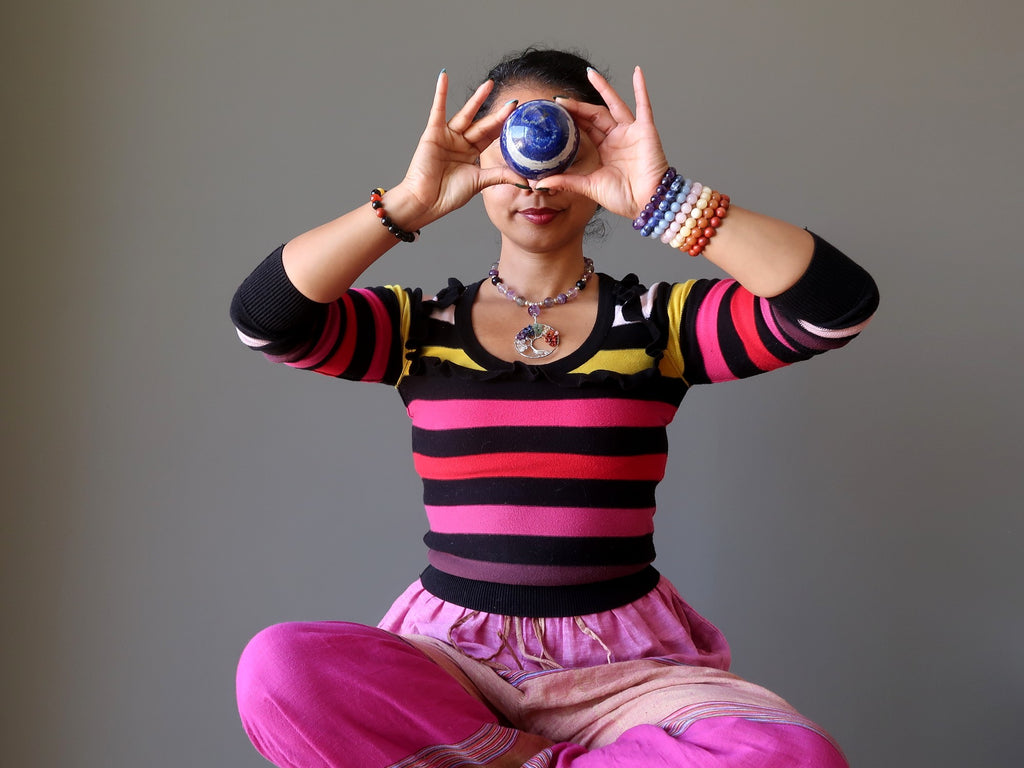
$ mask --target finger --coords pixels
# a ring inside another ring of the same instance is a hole
[[[582,122],[593,126],[604,134],[610,133],[618,124],[605,106],[592,104],[560,96],[554,99],[572,114],[578,125]]]
[[[490,79],[479,85],[470,98],[448,123],[449,127],[454,131],[461,134],[469,127],[481,106],[494,87],[494,82]]]
[[[478,178],[481,188],[485,188],[503,184],[511,184],[527,190],[529,185],[526,179],[516,174],[506,166],[499,165],[489,168],[480,170]]]
[[[446,70],[442,69],[438,77],[435,87],[435,93],[428,120],[428,125],[437,127],[446,125],[446,101],[448,85],[448,79]]]
[[[500,133],[504,122],[515,109],[518,104],[518,100],[511,100],[489,114],[469,126],[463,135],[466,140],[481,152],[496,139]]]
[[[633,85],[636,104],[636,115],[637,119],[645,122],[653,122],[653,111],[647,89],[644,75],[641,68],[637,66],[634,71],[633,78]]]
[[[633,122],[635,117],[627,105],[602,75],[596,69],[588,68],[587,74],[591,83],[598,91],[607,105],[611,116],[620,124]]]
[[[587,175],[563,173],[545,177],[536,183],[537,185],[550,191],[565,192],[570,192],[582,195],[590,198],[592,185],[591,181]]]

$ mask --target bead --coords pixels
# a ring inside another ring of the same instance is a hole
[[[581,291],[585,289],[587,284],[586,280],[580,279],[582,280],[577,281],[576,286],[577,289]]]

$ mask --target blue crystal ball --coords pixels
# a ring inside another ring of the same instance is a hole
[[[535,180],[563,172],[571,165],[578,151],[580,140],[580,132],[568,111],[554,101],[544,100],[534,100],[523,103],[505,120],[500,137],[500,146],[506,165],[524,178]]]

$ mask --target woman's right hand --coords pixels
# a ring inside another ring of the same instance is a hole
[[[450,120],[446,119],[448,84],[447,72],[442,71],[438,78],[428,121],[403,181],[388,192],[385,201],[389,214],[396,223],[406,229],[419,229],[464,205],[484,188],[497,184],[508,183],[525,185],[526,181],[504,165],[483,169],[479,165],[479,154],[499,136],[504,121],[516,107],[515,101],[504,104],[476,122],[472,120],[495,85],[489,80],[479,86],[467,102]]]

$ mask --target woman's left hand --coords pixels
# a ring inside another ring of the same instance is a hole
[[[600,161],[599,167],[585,175],[569,173],[554,175],[543,179],[536,184],[549,189],[574,192],[590,198],[608,210],[631,219],[635,218],[649,201],[668,166],[658,133],[653,120],[653,114],[642,70],[636,66],[633,76],[633,86],[636,104],[636,116],[601,74],[591,68],[587,75],[608,106],[596,105],[558,96],[557,101],[571,113],[580,129],[596,147]]]

